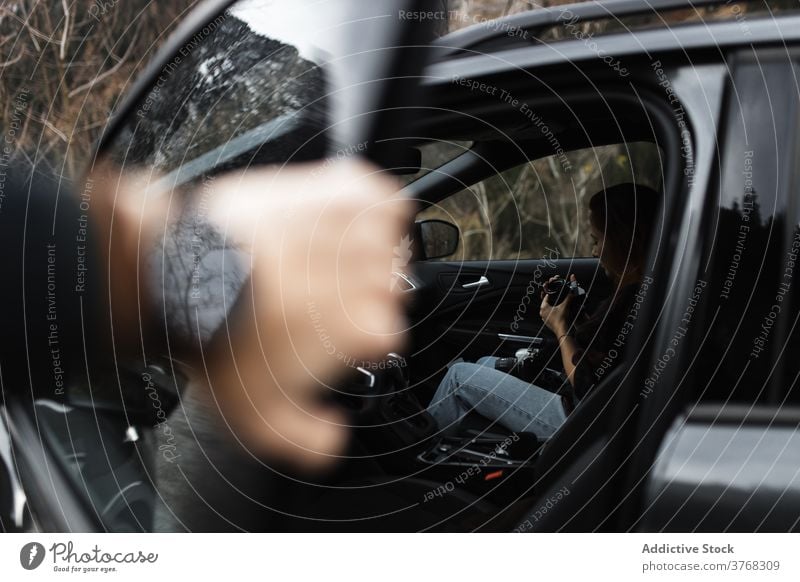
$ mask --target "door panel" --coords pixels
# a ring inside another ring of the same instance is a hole
[[[539,316],[539,286],[553,275],[567,276],[574,273],[587,292],[585,310],[589,310],[610,293],[611,285],[597,259],[591,258],[548,260],[443,262],[433,261],[415,263],[414,268],[414,283],[417,287],[411,309],[412,348],[409,352],[416,378],[425,384],[436,383],[446,364],[459,357],[472,362],[485,355],[510,356],[518,349],[530,344],[518,336],[554,339],[552,333],[544,327]]]
[[[800,436],[797,431],[800,414],[798,407],[765,407],[701,405],[687,410],[686,414],[678,417],[664,439],[649,476],[644,506],[646,510],[642,522],[641,530],[680,532],[692,531],[777,532],[797,531],[800,526],[797,509],[800,502],[800,479],[796,468],[800,465]]]

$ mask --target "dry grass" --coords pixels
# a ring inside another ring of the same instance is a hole
[[[28,160],[45,160],[70,177],[87,163],[94,143],[102,131],[119,99],[168,34],[196,0],[172,0],[165,2],[138,0],[52,0],[45,2],[34,0],[7,1],[0,3],[0,98],[3,104],[3,133]]]

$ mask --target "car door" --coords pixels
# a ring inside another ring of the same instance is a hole
[[[696,289],[696,300],[684,296],[676,313],[689,333],[658,381],[646,394],[629,476],[635,496],[627,501],[627,525],[645,531],[706,531],[777,532],[797,531],[800,527],[798,476],[800,472],[797,426],[800,421],[798,401],[800,295],[798,291],[796,261],[800,248],[800,202],[797,195],[800,118],[796,86],[786,89],[786,78],[796,78],[798,67],[796,47],[779,51],[747,47],[728,55],[727,103],[722,116],[718,177],[704,201],[702,236],[697,241],[701,260],[681,277]],[[676,318],[669,324],[674,327],[682,324]]]
[[[347,0],[324,2],[228,0],[202,3],[181,25],[140,78],[114,116],[100,142],[95,163],[111,163],[122,172],[146,172],[161,185],[185,194],[191,185],[202,201],[203,185],[223,172],[265,164],[282,164],[362,155],[388,167],[397,154],[391,139],[405,123],[405,105],[415,104],[417,77],[426,57],[431,23],[404,20],[402,14],[419,9],[425,2],[387,1],[364,3]],[[55,531],[146,531],[152,529],[155,498],[148,450],[174,454],[164,421],[181,388],[181,378],[154,353],[141,353],[141,361],[119,362],[114,380],[89,370],[91,383],[69,387],[63,399],[39,398],[31,404],[8,389],[6,403],[15,469],[27,496],[28,513],[40,529]],[[13,516],[3,516],[3,523],[23,528],[15,499]],[[89,205],[92,185],[90,181],[80,200]],[[19,386],[16,392],[31,392]]]

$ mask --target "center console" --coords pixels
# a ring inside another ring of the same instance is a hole
[[[368,420],[359,431],[359,439],[391,475],[412,475],[441,484],[440,489],[431,489],[430,494],[434,495],[459,489],[499,504],[513,500],[535,483],[536,463],[543,442],[531,433],[511,433],[501,426],[475,414],[467,415],[453,434],[441,434],[432,416],[409,388],[402,358],[394,354],[390,354],[392,364],[383,367],[383,371],[370,384],[380,396]]]

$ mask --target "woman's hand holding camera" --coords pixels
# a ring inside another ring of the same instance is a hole
[[[551,305],[550,300],[550,295],[543,291],[539,314],[545,326],[552,331],[555,335],[559,337],[567,333],[571,323],[571,305],[574,299],[573,294],[568,292],[563,300],[556,305]],[[545,285],[550,284],[560,279],[560,276],[552,276]],[[569,282],[577,282],[576,276],[573,273],[569,278]]]
[[[578,346],[574,338],[569,334],[573,313],[571,307],[574,297],[573,292],[566,292],[563,300],[556,305],[550,305],[550,294],[544,291],[540,310],[540,316],[545,326],[549,328],[557,337],[564,371],[571,385],[575,386],[575,368],[574,357],[578,351]],[[563,283],[577,285],[577,280],[575,274],[571,274],[568,282]],[[551,277],[548,284],[559,279],[559,277]]]

